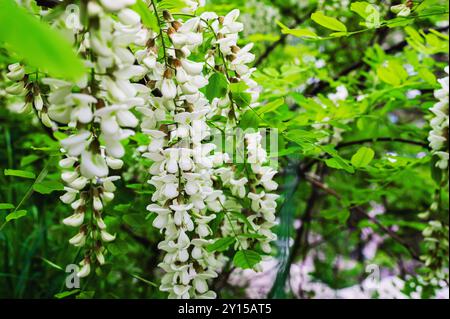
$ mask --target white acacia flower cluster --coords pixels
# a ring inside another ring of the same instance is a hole
[[[228,189],[232,195],[228,200],[226,208],[232,211],[243,211],[248,223],[244,223],[240,220],[234,220],[229,218],[225,218],[221,230],[223,236],[234,236],[247,233],[257,234],[256,238],[243,236],[235,243],[235,249],[251,249],[258,245],[261,250],[269,255],[271,251],[270,243],[276,239],[276,235],[270,229],[276,225],[275,217],[278,195],[271,193],[277,189],[278,185],[273,179],[277,172],[267,164],[268,160],[268,156],[266,151],[262,146],[262,135],[258,132],[256,133],[247,133],[244,138],[246,153],[245,159],[248,166],[244,173],[236,174],[236,168],[232,165],[228,165],[218,168],[216,171],[220,179],[222,189]],[[249,199],[250,209],[242,209],[242,203],[245,199]]]
[[[164,234],[164,240],[157,246],[166,253],[160,266],[165,271],[160,289],[169,293],[169,298],[215,298],[216,294],[208,288],[208,280],[215,277],[223,264],[223,255],[208,251],[207,246],[213,242],[213,232],[209,224],[216,218],[216,214],[223,212],[249,194],[247,189],[249,181],[246,177],[235,178],[232,165],[227,155],[219,151],[213,153],[215,145],[207,141],[211,133],[207,120],[215,115],[231,116],[228,126],[234,128],[240,113],[231,94],[209,101],[199,90],[208,84],[208,73],[219,71],[225,73],[229,81],[246,83],[248,93],[256,99],[256,84],[250,77],[253,71],[246,65],[253,60],[249,45],[241,49],[237,46],[238,34],[243,28],[242,24],[236,21],[240,11],[235,10],[223,18],[213,13],[206,13],[185,21],[174,19],[168,12],[164,12],[165,21],[161,26],[162,34],[149,32],[146,48],[135,52],[139,63],[147,68],[146,78],[148,90],[141,92],[148,104],[137,109],[144,116],[141,125],[142,132],[148,135],[151,141],[144,151],[143,156],[154,161],[149,170],[152,176],[149,183],[155,187],[152,203],[146,208],[157,215],[152,224]],[[261,233],[263,249],[268,252],[274,236],[270,230],[274,223],[275,202],[276,196],[255,191],[252,207],[255,211],[249,219]],[[271,180],[276,172],[262,165],[266,161],[264,150],[259,149],[260,135],[248,136],[250,157],[248,161],[253,161],[254,174],[261,176],[260,185],[266,186],[266,191],[273,191],[277,185]],[[214,35],[212,48],[206,55],[204,61],[189,59],[210,34]],[[236,199],[228,198],[224,192],[227,187]],[[161,48],[164,50],[162,59],[157,55]],[[232,79],[230,73],[236,74]]]
[[[437,157],[436,167],[447,172],[448,168],[449,154],[449,76],[447,76],[438,80],[442,87],[434,92],[435,98],[439,100],[430,110],[433,114],[433,118],[430,121],[431,130],[429,133],[428,139],[432,154]],[[440,279],[448,281],[448,263],[449,243],[448,238],[449,226],[438,220],[430,220],[427,226],[422,232],[426,248],[426,253],[421,257],[429,271],[424,278],[426,280],[433,280]],[[440,206],[439,204],[440,200],[439,191],[434,194],[434,201],[427,212],[419,215],[420,218],[427,219],[433,215],[439,214]],[[447,66],[444,71],[449,74],[449,67]]]
[[[241,48],[237,44],[243,24],[237,21],[240,12],[235,9],[224,17],[208,11],[197,17],[191,14],[204,4],[204,0],[187,0],[183,14],[173,16],[167,11],[154,13],[159,26],[157,31],[142,26],[139,14],[129,8],[136,0],[89,0],[86,5],[85,25],[61,27],[65,24],[60,18],[54,21],[54,26],[63,30],[85,61],[88,75],[76,82],[46,77],[34,82],[29,81],[23,67],[18,64],[10,66],[8,77],[15,82],[9,89],[10,93],[25,95],[37,111],[44,125],[68,134],[60,141],[64,158],[59,162],[66,189],[60,200],[72,207],[74,213],[63,220],[63,224],[80,229],[69,241],[72,245],[85,248],[85,255],[78,276],[84,277],[90,274],[92,263],[105,264],[105,249],[103,244],[114,240],[116,236],[109,233],[102,216],[105,205],[114,198],[115,182],[121,178],[113,173],[122,168],[125,151],[122,142],[133,134],[137,125],[149,138],[150,144],[138,150],[153,163],[148,169],[151,177],[148,183],[154,186],[155,190],[147,209],[157,215],[152,224],[165,236],[157,247],[164,252],[163,260],[159,265],[165,272],[159,289],[168,293],[170,298],[216,298],[216,293],[209,289],[209,280],[216,277],[226,260],[223,254],[208,250],[208,246],[223,236],[236,237],[236,249],[252,249],[270,253],[270,243],[277,238],[270,229],[275,225],[276,202],[278,195],[273,194],[278,185],[273,180],[276,171],[267,164],[268,156],[262,145],[262,134],[249,132],[239,143],[245,146],[245,164],[234,164],[227,153],[220,150],[210,140],[212,134],[209,123],[215,115],[229,120],[216,123],[225,131],[232,132],[239,122],[240,116],[251,107],[257,106],[258,85],[251,77],[254,70],[247,65],[254,60],[251,43]],[[235,83],[248,98],[247,105],[237,102],[230,87],[223,96],[209,100],[202,92],[213,73],[221,73],[229,86]],[[225,218],[212,228],[211,224],[219,214],[226,214]],[[248,222],[229,217],[230,212],[241,214]],[[157,3],[147,0],[148,7],[153,8]],[[206,43],[210,47],[202,52]],[[243,236],[249,232],[255,236]],[[134,109],[141,115],[137,118]]]
[[[276,235],[270,230],[275,224],[276,201],[279,196],[272,193],[278,186],[273,179],[277,172],[269,166],[267,153],[262,146],[262,134],[258,133],[246,133],[242,142],[246,151],[244,155],[245,161],[248,165],[248,169],[238,174],[235,166],[226,164],[216,169],[216,174],[220,177],[221,189],[230,191],[232,195],[227,197],[224,211],[234,211],[243,212],[248,223],[231,219],[228,212],[221,229],[223,236],[234,236],[244,233],[251,233],[259,235],[258,237],[239,237],[235,244],[235,249],[252,249],[258,246],[264,252],[269,254],[271,250],[270,243],[276,239]],[[234,71],[236,77],[229,82],[241,82],[247,87],[246,91],[250,96],[250,106],[239,109],[231,94],[226,95],[223,99],[215,100],[211,103],[219,108],[220,115],[228,116],[229,120],[224,127],[224,131],[233,131],[235,123],[232,119],[238,120],[245,110],[256,107],[259,96],[258,84],[250,77],[255,70],[246,66],[254,60],[254,56],[250,51],[254,45],[250,43],[240,49],[237,44],[238,35],[243,29],[243,24],[237,21],[239,14],[239,10],[233,10],[223,18],[219,17],[219,27],[212,24],[217,33],[218,55],[224,57],[223,65],[224,69]],[[243,209],[242,202],[246,198],[250,199],[250,209]]]
[[[235,249],[250,249],[259,244],[261,250],[269,254],[271,250],[270,243],[276,239],[276,235],[270,230],[275,224],[275,215],[277,195],[271,193],[279,187],[273,180],[276,171],[267,164],[267,153],[261,144],[263,136],[259,133],[245,133],[244,140],[246,152],[245,160],[249,165],[249,171],[237,175],[235,166],[231,165],[222,166],[216,170],[221,182],[221,189],[228,189],[233,196],[227,199],[227,205],[226,209],[243,211],[250,225],[230,218],[225,218],[221,229],[223,236],[235,236],[242,233],[255,233],[261,236],[256,238],[244,237],[235,242]],[[247,93],[251,95],[250,108],[256,107],[259,95],[257,83],[251,79],[251,75],[255,69],[246,65],[254,60],[254,55],[250,53],[253,44],[248,44],[242,48],[237,47],[238,33],[243,30],[243,24],[237,21],[239,10],[233,10],[223,18],[219,18],[219,22],[223,21],[223,25],[218,28],[218,42],[219,55],[225,57],[224,65],[225,71],[229,69],[235,72],[237,81],[244,83],[247,87]],[[221,114],[238,120],[240,115],[248,108],[238,110],[231,93],[222,99],[213,101],[213,106],[216,102],[219,108],[223,107]],[[242,201],[245,197],[250,199],[250,209],[242,210]],[[235,123],[230,119],[224,129],[233,131]]]
[[[133,128],[138,125],[138,119],[130,110],[136,106],[144,104],[144,99],[137,97],[139,88],[132,82],[144,76],[145,68],[135,65],[135,58],[128,48],[134,44],[141,44],[142,38],[138,32],[141,30],[140,16],[126,6],[133,4],[135,0],[111,1],[103,0],[95,1],[87,2],[87,12],[88,24],[83,30],[71,29],[73,35],[80,39],[77,43],[78,53],[85,58],[86,67],[90,70],[88,75],[76,83],[50,78],[43,78],[42,83],[50,88],[47,99],[47,112],[52,123],[69,127],[71,134],[60,142],[65,158],[61,160],[62,178],[65,183],[65,194],[60,197],[62,201],[74,209],[74,214],[64,219],[63,223],[69,226],[79,228],[79,232],[68,241],[73,245],[79,247],[86,246],[85,257],[81,263],[82,267],[78,274],[79,278],[90,274],[91,264],[96,260],[100,265],[105,263],[103,242],[113,241],[116,236],[107,232],[102,216],[104,206],[114,198],[114,192],[116,188],[114,184],[121,177],[109,174],[111,170],[119,170],[123,165],[121,158],[126,153],[121,141],[134,134]]]
[[[207,280],[216,277],[221,264],[216,255],[206,250],[206,246],[212,242],[208,238],[212,233],[208,223],[217,216],[213,213],[220,211],[221,207],[217,202],[221,192],[215,192],[211,175],[215,162],[214,157],[209,154],[215,145],[203,142],[209,135],[209,128],[206,123],[206,117],[210,110],[210,104],[199,90],[208,83],[202,72],[205,64],[188,59],[193,51],[203,43],[200,18],[192,18],[184,23],[175,20],[166,11],[165,15],[167,28],[165,32],[170,40],[162,37],[164,54],[163,61],[158,61],[158,47],[155,40],[156,34],[150,32],[147,48],[137,52],[138,61],[147,68],[147,76],[149,91],[146,95],[147,106],[137,109],[143,114],[142,131],[150,137],[151,141],[143,155],[154,162],[149,170],[152,176],[149,182],[156,190],[152,197],[152,203],[146,209],[157,214],[152,226],[161,230],[165,237],[157,247],[165,252],[164,260],[158,265],[166,272],[161,281],[160,290],[169,292],[169,298],[215,298],[215,293],[208,288]]]
[[[432,152],[438,159],[436,166],[443,170],[448,170],[449,152],[448,153],[449,145],[449,76],[443,78],[438,80],[442,87],[441,89],[435,91],[434,96],[439,100],[430,110],[434,116],[430,122],[431,130],[428,137],[429,144],[432,150]],[[444,71],[449,74],[449,67],[447,66]]]

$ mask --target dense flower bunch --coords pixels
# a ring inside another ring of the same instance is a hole
[[[435,97],[439,100],[430,110],[434,114],[430,122],[431,129],[428,139],[433,155],[437,157],[436,163],[436,167],[443,170],[444,176],[447,176],[449,155],[449,146],[448,142],[449,134],[449,77],[447,76],[438,80],[442,87],[434,92]],[[449,242],[448,238],[449,226],[438,220],[431,220],[422,232],[427,248],[427,253],[421,257],[424,261],[429,270],[424,279],[439,279],[448,281],[449,274],[448,271],[448,264]],[[435,195],[435,200],[428,211],[419,217],[427,218],[431,215],[439,214],[440,209],[439,204],[439,190]],[[444,185],[448,183],[448,178],[444,177],[443,181]],[[449,69],[447,65],[444,72],[449,73]]]
[[[110,174],[110,170],[119,170],[124,163],[120,159],[125,153],[121,141],[134,134],[132,128],[138,126],[138,120],[130,109],[145,102],[137,96],[136,84],[132,84],[130,80],[142,76],[145,68],[134,65],[135,58],[128,48],[131,44],[139,43],[140,37],[135,33],[141,29],[140,16],[127,7],[132,1],[111,1],[101,0],[87,2],[86,7],[89,22],[84,26],[78,24],[68,29],[60,17],[52,22],[55,26],[62,29],[85,60],[85,65],[91,72],[76,83],[54,78],[44,78],[33,81],[20,64],[10,64],[8,78],[18,81],[10,87],[8,92],[25,95],[25,109],[33,107],[44,125],[51,129],[62,131],[70,135],[60,141],[64,158],[59,163],[62,170],[62,179],[66,183],[65,194],[60,197],[63,202],[71,205],[74,213],[62,221],[66,225],[79,228],[79,232],[68,241],[73,245],[86,248],[78,276],[83,277],[89,275],[92,262],[105,263],[103,243],[113,241],[116,237],[107,232],[102,216],[104,206],[114,198],[115,187],[113,182],[121,178]],[[45,92],[44,99],[41,91]]]
[[[273,180],[276,171],[268,165],[268,156],[263,146],[263,135],[255,131],[243,133],[234,147],[245,149],[241,162],[233,161],[233,155],[217,147],[210,124],[232,137],[243,113],[257,106],[258,85],[250,78],[254,70],[247,65],[254,60],[251,43],[241,48],[237,45],[239,32],[243,31],[243,24],[237,21],[240,12],[235,9],[224,17],[208,11],[197,17],[192,14],[204,1],[186,1],[186,7],[178,14],[158,10],[156,1],[145,1],[159,28],[148,28],[141,23],[141,16],[130,7],[135,1],[90,0],[85,3],[86,21],[67,27],[61,17],[53,20],[54,26],[66,34],[82,57],[89,72],[78,82],[40,76],[31,81],[20,64],[10,65],[8,76],[14,83],[7,89],[8,93],[26,96],[24,107],[34,107],[44,125],[65,135],[60,141],[64,157],[59,163],[66,189],[60,200],[72,207],[74,213],[63,220],[63,224],[80,229],[69,241],[73,246],[84,247],[85,256],[78,277],[88,276],[93,263],[104,264],[105,243],[115,239],[115,235],[108,233],[102,216],[105,205],[114,198],[114,182],[121,178],[113,173],[122,168],[125,150],[121,142],[134,134],[134,128],[140,126],[142,133],[149,137],[149,145],[138,150],[151,162],[149,182],[155,189],[147,210],[157,215],[152,224],[165,236],[157,247],[165,253],[160,266],[165,272],[159,289],[168,292],[170,298],[215,298],[217,294],[209,289],[208,280],[216,277],[226,260],[223,254],[207,248],[221,237],[235,237],[236,250],[258,250],[267,254],[271,251],[270,243],[277,238],[270,229],[274,226],[277,195],[272,193],[279,186]],[[211,78],[219,76],[226,92],[210,97],[203,93]],[[210,225],[221,214],[227,218],[219,219],[214,231]],[[232,85],[240,88],[239,97],[233,95]],[[223,120],[214,123],[215,117]],[[240,219],[231,215],[240,214]]]
[[[143,156],[151,159],[153,163],[149,170],[152,176],[148,182],[157,188],[152,197],[152,202],[147,209],[157,214],[153,225],[164,233],[165,239],[157,246],[166,253],[164,259],[160,266],[166,273],[162,279],[161,290],[169,292],[169,298],[215,298],[215,293],[209,290],[206,280],[217,276],[216,270],[220,267],[220,262],[213,253],[208,252],[204,247],[212,241],[205,239],[212,234],[208,223],[217,216],[213,213],[222,210],[217,203],[220,192],[214,192],[212,176],[214,163],[214,158],[209,155],[214,146],[209,143],[203,143],[210,133],[205,119],[212,110],[208,101],[199,90],[209,82],[202,73],[204,65],[189,58],[191,54],[203,41],[200,18],[193,18],[183,23],[173,18],[170,13],[164,12],[165,26],[161,25],[161,34],[150,33],[147,48],[137,52],[138,59],[148,70],[146,77],[149,89],[146,95],[147,106],[139,109],[144,118],[141,125],[142,131],[150,136],[151,142]],[[163,61],[159,63],[157,38],[163,47]]]
[[[59,163],[63,170],[62,178],[66,184],[66,193],[60,198],[63,202],[70,204],[75,211],[73,215],[63,220],[66,225],[80,228],[79,233],[71,239],[70,243],[76,246],[84,246],[88,238],[91,246],[87,249],[80,276],[88,275],[93,254],[100,265],[104,263],[102,242],[113,241],[115,237],[106,231],[106,226],[102,218],[102,212],[106,204],[114,198],[114,182],[121,177],[110,174],[110,170],[119,170],[124,163],[120,159],[125,153],[121,141],[134,134],[133,128],[138,125],[138,120],[130,109],[145,102],[140,98],[136,97],[138,88],[130,81],[143,76],[144,68],[134,65],[135,59],[128,47],[133,44],[139,44],[141,39],[138,32],[141,28],[139,15],[127,7],[132,1],[89,1],[87,5],[88,25],[85,29],[79,30],[79,53],[86,57],[86,65],[91,71],[91,78],[75,84],[53,79],[43,79],[44,83],[50,85],[49,104],[49,115],[55,122],[66,124],[74,129],[69,137],[60,142],[67,157]],[[89,220],[85,221],[87,211],[91,212]]]
[[[239,206],[238,201],[246,196],[253,196],[253,215],[249,217],[249,221],[257,223],[263,238],[261,242],[264,251],[270,252],[269,242],[275,238],[270,229],[274,224],[275,200],[277,195],[249,193],[246,188],[250,181],[245,177],[237,178],[233,172],[236,168],[227,154],[215,149],[216,145],[207,141],[212,136],[207,121],[215,116],[223,116],[229,118],[223,129],[234,129],[240,115],[245,110],[238,110],[231,92],[224,97],[208,100],[200,90],[208,84],[208,78],[218,72],[223,73],[229,83],[245,83],[247,92],[256,100],[256,83],[249,78],[253,70],[245,65],[255,58],[249,52],[251,45],[241,48],[237,46],[237,33],[243,30],[242,23],[236,22],[239,12],[235,10],[222,18],[213,13],[204,13],[199,17],[192,17],[186,21],[176,19],[167,11],[163,13],[164,21],[160,21],[161,32],[149,34],[146,48],[136,52],[137,60],[148,69],[146,77],[148,92],[143,92],[147,105],[137,108],[143,115],[141,127],[143,132],[149,136],[151,141],[143,155],[154,162],[148,170],[152,176],[149,182],[156,190],[147,209],[158,215],[152,224],[164,234],[164,240],[157,246],[166,252],[164,259],[160,266],[166,273],[162,279],[161,290],[169,292],[169,298],[213,298],[217,295],[208,288],[207,280],[216,277],[225,259],[221,254],[208,251],[207,246],[213,242],[213,232],[209,224],[220,212]],[[249,157],[255,174],[261,174],[260,182],[270,191],[276,189],[276,183],[270,180],[276,172],[262,165],[266,160],[265,152],[260,146],[261,135],[256,133],[246,135]],[[211,47],[201,61],[198,48],[212,38]],[[231,197],[225,194],[225,189],[230,189]],[[239,248],[244,249],[248,247],[239,242]],[[158,55],[161,48],[163,52],[162,60]],[[227,236],[229,231],[224,231],[223,235]],[[190,58],[195,55],[198,61]]]

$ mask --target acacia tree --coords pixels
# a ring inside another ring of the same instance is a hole
[[[448,22],[448,5],[445,1],[395,2],[388,4],[363,2],[311,1],[300,4],[295,1],[177,1],[135,0],[23,1],[1,0],[0,5],[0,31],[2,69],[0,85],[3,178],[0,209],[6,211],[0,230],[2,247],[2,295],[18,297],[105,297],[203,298],[253,296],[251,287],[261,278],[267,278],[256,296],[271,297],[326,297],[325,290],[339,294],[344,288],[361,286],[365,297],[386,297],[383,283],[392,278],[402,281],[394,293],[412,297],[433,297],[448,285]],[[65,264],[79,264],[75,277],[82,278],[80,288],[64,287]],[[376,269],[375,287],[366,273]],[[297,266],[308,271],[296,275]],[[67,241],[77,249],[67,249]]]

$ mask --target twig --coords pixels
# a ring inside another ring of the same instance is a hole
[[[254,67],[256,67],[260,66],[269,55],[280,45],[284,44],[287,38],[288,34],[282,34],[279,39],[268,46],[265,50],[259,57],[256,62],[255,61]],[[289,28],[291,29],[303,23],[310,15],[313,11],[308,12],[304,17],[298,17],[297,15],[293,14],[293,11],[289,8],[282,8],[281,12],[282,14],[287,16],[291,16],[295,21]]]
[[[133,232],[128,226],[122,224],[121,229],[124,231],[132,238],[146,248],[150,248],[153,246],[152,243],[146,237],[140,236]]]
[[[381,137],[379,138],[371,138],[359,140],[352,141],[341,143],[336,146],[336,149],[342,148],[354,145],[356,145],[373,142],[396,142],[414,145],[420,146],[428,149],[430,148],[428,144],[424,142],[411,140],[402,138],[386,137]]]
[[[419,256],[410,245],[406,242],[394,232],[385,226],[380,223],[376,218],[371,216],[364,210],[358,206],[354,206],[349,209],[355,211],[362,215],[371,221],[375,224],[382,230],[386,233],[393,239],[405,247],[412,257],[416,260],[422,262]],[[321,189],[327,193],[333,196],[339,200],[341,200],[342,196],[334,190],[325,185],[319,181],[309,176],[305,176],[306,180],[315,186]]]
[[[316,95],[325,89],[329,87],[330,83],[325,81],[320,81],[308,87],[304,91],[306,96],[314,96]],[[335,76],[333,77],[333,81],[335,81],[342,77],[347,75],[353,71],[358,69],[362,67],[367,67],[369,66],[363,62],[365,61],[361,60],[349,66],[341,71]],[[384,53],[391,54],[397,52],[403,49],[408,43],[406,40],[404,40],[386,49]],[[436,31],[440,32],[448,30],[448,26],[444,27],[436,28]],[[380,29],[379,34],[384,29]],[[385,35],[381,38],[383,39],[387,36]]]

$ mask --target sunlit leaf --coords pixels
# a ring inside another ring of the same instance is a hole
[[[336,31],[344,32],[348,31],[345,25],[341,22],[335,18],[327,16],[322,12],[318,11],[320,12],[316,12],[311,15],[311,19],[318,24],[328,29]]]
[[[233,262],[235,266],[243,269],[250,269],[254,267],[256,265],[262,260],[260,254],[252,250],[239,250],[235,255],[233,259]]]
[[[2,0],[0,3],[0,42],[6,42],[10,49],[29,64],[53,76],[74,79],[78,79],[86,72],[83,63],[76,55],[69,42],[63,36],[46,24],[41,22],[30,14],[24,9],[15,4],[14,0]]]

